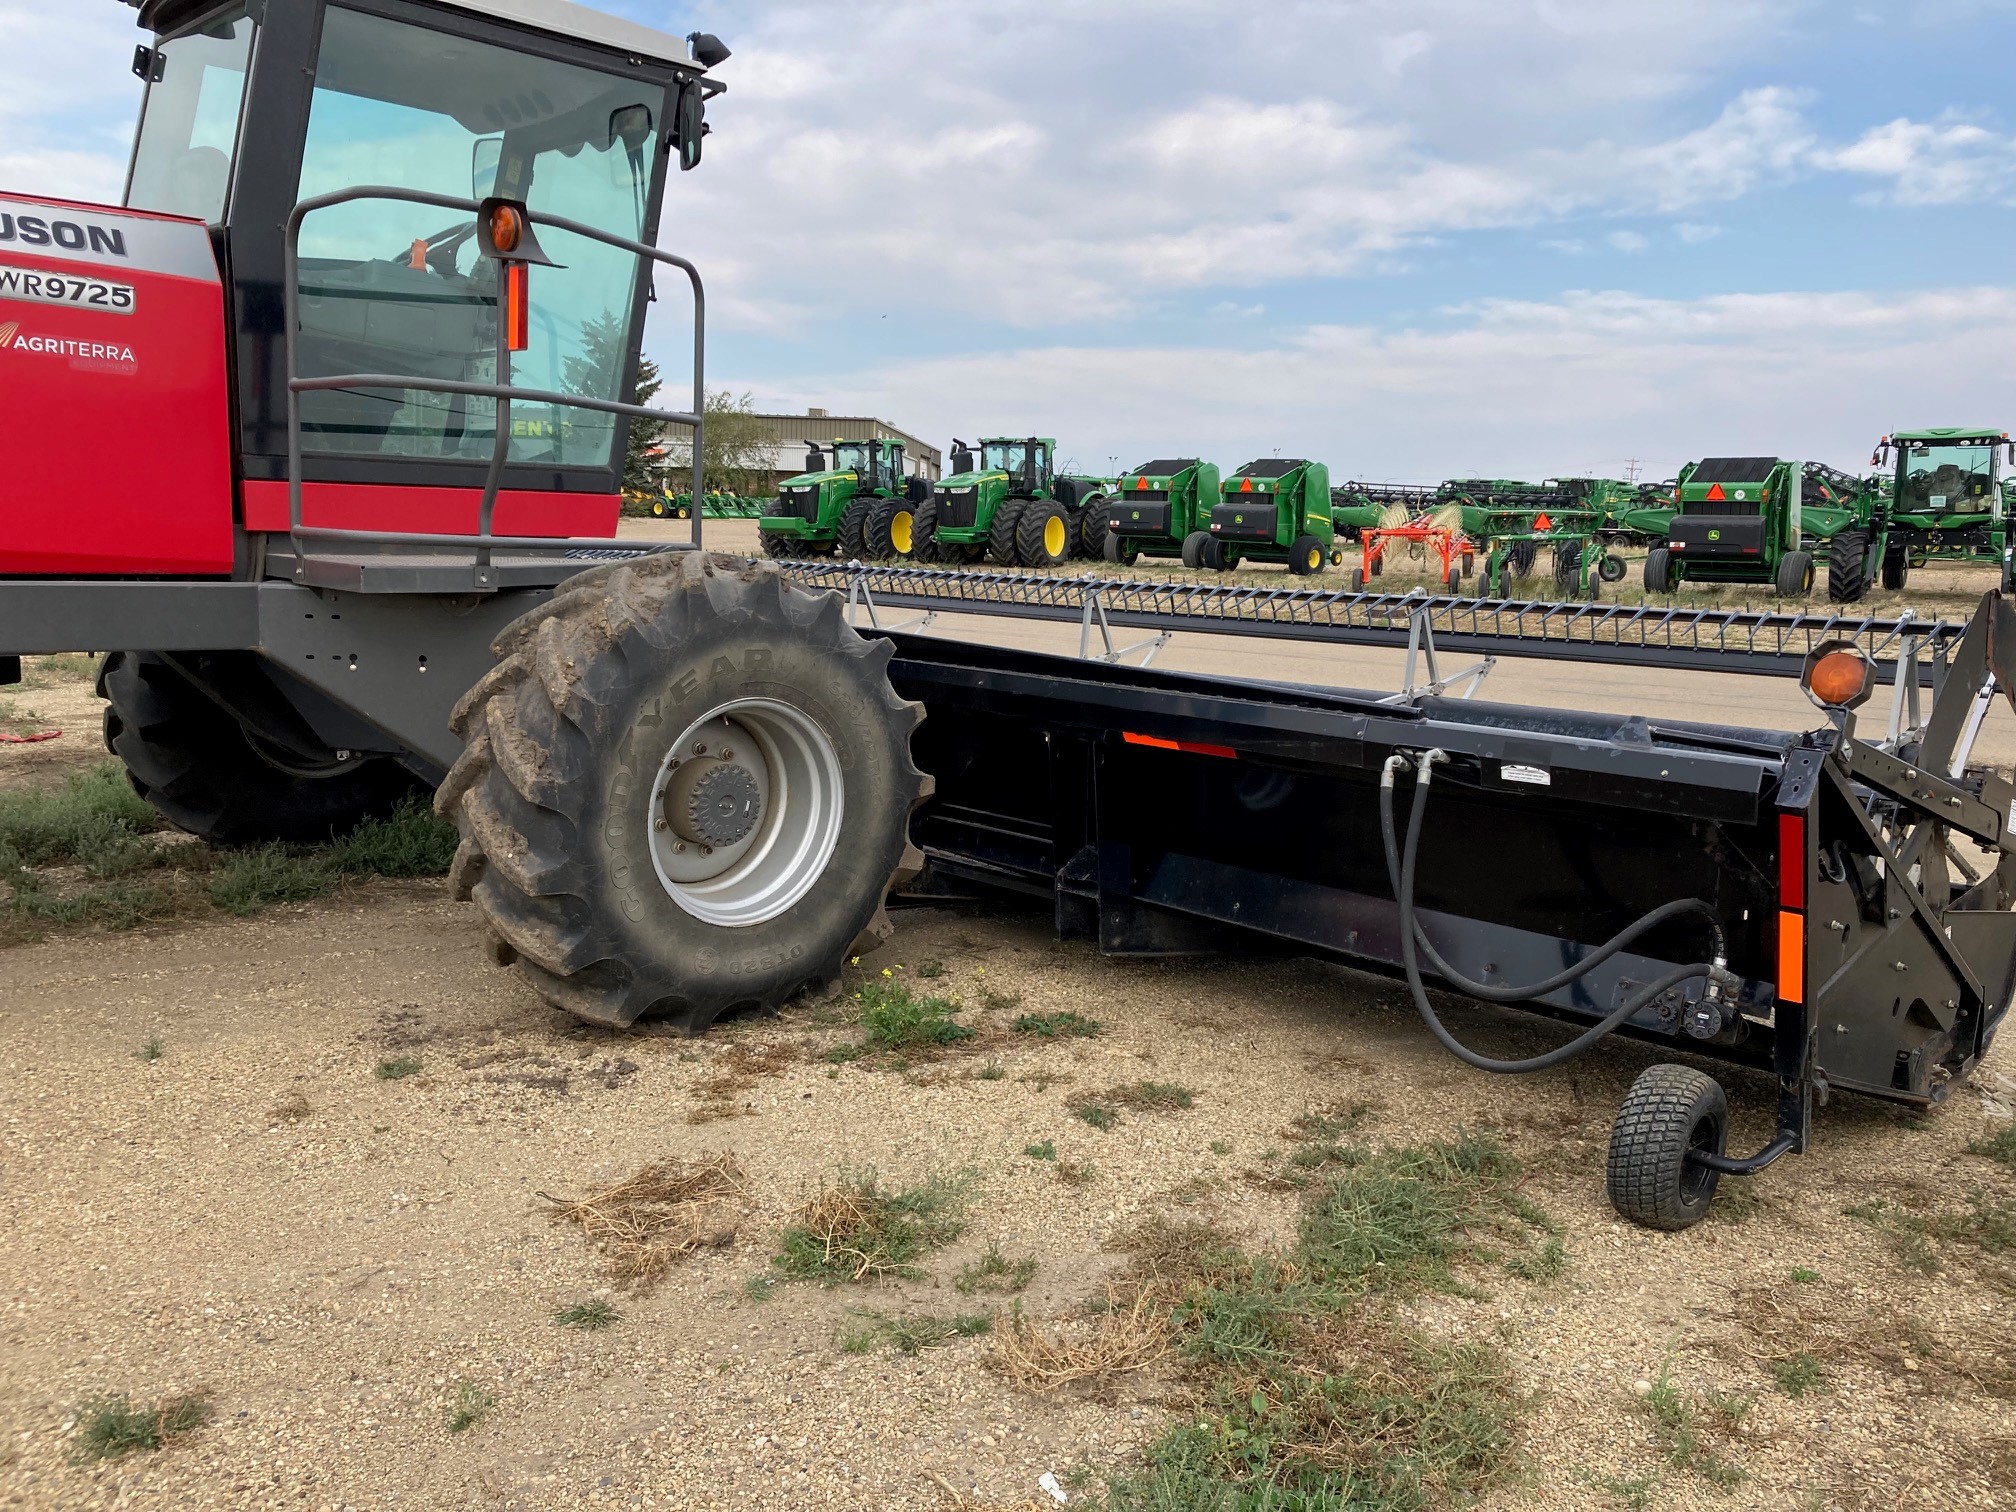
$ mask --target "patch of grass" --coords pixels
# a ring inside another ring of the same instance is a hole
[[[165,1047],[159,1035],[152,1035],[145,1041],[140,1049],[134,1052],[135,1058],[150,1063],[160,1060],[165,1053]]]
[[[574,1200],[541,1195],[554,1222],[574,1224],[606,1258],[612,1278],[640,1290],[651,1285],[676,1261],[705,1248],[721,1248],[734,1239],[748,1194],[747,1178],[735,1156],[724,1153],[690,1160],[670,1159],[648,1164],[626,1180]]]
[[[858,1044],[837,1046],[827,1052],[827,1058],[837,1063],[860,1059],[874,1052],[897,1052],[938,1049],[974,1037],[976,1031],[952,1017],[960,1010],[957,1001],[939,996],[917,996],[899,981],[884,979],[867,982],[853,994],[866,1037]]]
[[[1023,1153],[1030,1158],[1046,1161],[1056,1161],[1058,1158],[1053,1140],[1047,1139],[1025,1146]]]
[[[756,1275],[745,1279],[742,1289],[745,1296],[752,1300],[760,1302],[770,1300],[780,1282],[780,1278],[773,1275]]]
[[[1102,1131],[1109,1130],[1117,1123],[1119,1116],[1118,1110],[1109,1102],[1088,1096],[1075,1099],[1066,1106],[1068,1111],[1089,1125]]]
[[[1095,1037],[1103,1033],[1103,1023],[1070,1011],[1058,1011],[1047,1013],[1022,1015],[1014,1023],[1016,1032],[1044,1038]]]
[[[1059,1181],[1068,1187],[1077,1188],[1090,1184],[1096,1177],[1096,1168],[1090,1161],[1080,1161],[1058,1160],[1056,1167],[1056,1173]]]
[[[1742,1467],[1722,1458],[1709,1447],[1697,1405],[1672,1381],[1669,1362],[1662,1365],[1660,1372],[1642,1403],[1652,1420],[1664,1454],[1672,1468],[1697,1475],[1718,1489],[1727,1490],[1742,1482],[1747,1473]],[[1742,1407],[1733,1406],[1739,1399],[1719,1397],[1711,1406],[1731,1425],[1742,1416]]]
[[[860,1059],[870,1052],[865,1044],[854,1042],[846,1042],[830,1047],[824,1054],[824,1059],[835,1066],[852,1062]]]
[[[1763,1206],[1754,1181],[1747,1177],[1725,1175],[1720,1178],[1710,1212],[1718,1221],[1734,1224],[1745,1223],[1759,1212]]]
[[[990,1332],[994,1321],[991,1314],[963,1314],[948,1316],[917,1314],[886,1314],[855,1309],[853,1322],[842,1324],[838,1342],[843,1353],[864,1354],[884,1343],[900,1354],[915,1355],[925,1349],[943,1346],[959,1339],[975,1337]]]
[[[991,988],[982,988],[980,995],[983,1009],[990,1011],[1004,1011],[1020,1006],[1023,996],[1019,993],[998,991]]]
[[[334,842],[327,852],[328,863],[343,875],[406,878],[441,876],[447,873],[457,846],[456,830],[433,813],[430,805],[416,798],[404,801],[389,817],[367,820]]]
[[[336,888],[342,879],[341,872],[328,857],[273,842],[227,854],[211,875],[208,891],[210,902],[221,911],[247,917],[276,904],[302,902],[325,896]]]
[[[1133,1111],[1171,1111],[1186,1110],[1194,1105],[1195,1093],[1179,1085],[1146,1080],[1110,1089],[1104,1095],[1109,1100]]]
[[[197,1393],[170,1398],[155,1406],[135,1405],[124,1393],[93,1397],[79,1405],[72,1459],[79,1464],[117,1458],[137,1449],[157,1450],[173,1439],[191,1432],[209,1422],[213,1412],[207,1397]]]
[[[1553,1280],[1565,1273],[1568,1263],[1563,1244],[1559,1236],[1550,1234],[1546,1237],[1538,1251],[1532,1254],[1516,1257],[1506,1263],[1505,1269],[1514,1276],[1525,1281],[1537,1283]]]
[[[985,1081],[998,1081],[1004,1079],[1006,1075],[1006,1069],[998,1062],[990,1061],[981,1066],[974,1074],[975,1079]]]
[[[885,1192],[874,1169],[842,1168],[833,1184],[803,1206],[780,1238],[781,1251],[771,1262],[784,1278],[833,1284],[891,1277],[915,1279],[923,1274],[915,1262],[930,1251],[952,1241],[962,1232],[968,1182],[965,1177],[933,1177],[901,1191]]]
[[[935,959],[927,959],[919,964],[916,974],[920,979],[933,980],[942,977],[945,973],[945,967],[942,961]]]
[[[1651,1505],[1651,1496],[1662,1484],[1657,1476],[1624,1478],[1616,1475],[1596,1478],[1592,1483],[1596,1488],[1614,1498],[1619,1506],[1630,1512],[1646,1512]]]
[[[1978,1190],[1968,1196],[1968,1210],[1943,1209],[1925,1213],[1898,1207],[1881,1198],[1843,1208],[1843,1214],[1869,1224],[1885,1236],[1896,1259],[1907,1268],[1928,1275],[1940,1272],[1952,1245],[1967,1244],[1988,1255],[2016,1248],[2016,1202],[2002,1201]]]
[[[1789,1278],[1793,1283],[1801,1285],[1810,1285],[1818,1283],[1821,1279],[1819,1271],[1807,1267],[1795,1266],[1789,1271]]]
[[[997,1241],[990,1241],[986,1251],[977,1259],[961,1267],[954,1279],[954,1288],[964,1294],[984,1291],[1006,1295],[1019,1292],[1027,1287],[1038,1269],[1038,1262],[1034,1256],[1024,1256],[1011,1260],[1001,1250]]]
[[[620,1315],[609,1301],[597,1298],[576,1302],[554,1313],[554,1322],[560,1326],[588,1332],[605,1330],[620,1320]]]
[[[482,1421],[496,1405],[497,1399],[494,1393],[474,1382],[464,1379],[457,1381],[446,1412],[446,1426],[449,1433],[460,1434]]]
[[[94,877],[121,875],[159,862],[159,848],[147,838],[168,828],[164,818],[135,793],[120,762],[105,762],[89,770],[69,775],[59,790],[18,789],[0,793],[0,866],[7,868],[77,865]]]
[[[2016,1171],[2016,1122],[2005,1126],[1992,1136],[1970,1142],[1967,1147],[1968,1153],[1992,1160]]]
[[[1819,1362],[1813,1354],[1802,1350],[1782,1359],[1771,1361],[1767,1367],[1777,1388],[1785,1395],[1795,1398],[1802,1397],[1819,1386],[1824,1376]]]
[[[421,1060],[413,1057],[394,1057],[381,1060],[374,1068],[373,1074],[377,1079],[390,1081],[403,1079],[419,1074],[423,1068]]]
[[[1220,1139],[1213,1139],[1209,1147],[1212,1154],[1222,1156],[1231,1154],[1233,1150],[1232,1144],[1228,1141]]]

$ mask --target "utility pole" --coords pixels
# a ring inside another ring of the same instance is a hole
[[[1625,481],[1634,484],[1638,481],[1642,467],[1642,460],[1634,457],[1626,459],[1625,468]]]

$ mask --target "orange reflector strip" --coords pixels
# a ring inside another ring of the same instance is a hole
[[[1178,751],[1227,759],[1236,759],[1238,753],[1232,748],[1211,744],[1173,740],[1134,732],[1123,732],[1123,741],[1130,745]]]
[[[1805,950],[1804,915],[1782,910],[1779,915],[1777,993],[1779,1000],[1801,1003],[1805,1001],[1804,980]]]
[[[509,262],[504,265],[505,273],[505,314],[508,350],[521,353],[529,348],[529,265],[521,262]]]
[[[1780,902],[1783,908],[1796,910],[1805,908],[1805,816],[1800,812],[1781,811],[1779,815],[1779,854],[1778,863]]]

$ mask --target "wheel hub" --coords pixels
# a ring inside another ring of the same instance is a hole
[[[718,758],[696,758],[675,768],[663,799],[664,816],[672,831],[689,843],[719,847],[733,845],[749,834],[762,816],[762,797],[754,776],[747,769]]]

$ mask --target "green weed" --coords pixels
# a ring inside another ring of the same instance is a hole
[[[391,1081],[403,1079],[419,1074],[422,1069],[422,1061],[413,1057],[397,1057],[381,1060],[374,1068],[373,1074],[377,1079]]]
[[[745,1296],[755,1301],[766,1301],[773,1296],[781,1278],[770,1275],[758,1275],[746,1278],[742,1288]]]
[[[1231,1154],[1233,1150],[1232,1144],[1228,1141],[1220,1139],[1215,1139],[1210,1142],[1210,1150],[1214,1155],[1223,1156]]]
[[[1058,1011],[1047,1013],[1023,1015],[1015,1021],[1014,1028],[1017,1032],[1044,1038],[1095,1037],[1101,1034],[1104,1026],[1100,1022],[1070,1011]]]
[[[892,1051],[941,1046],[972,1038],[976,1031],[952,1018],[960,1006],[955,1001],[938,996],[916,997],[902,984],[888,979],[867,983],[855,993],[867,1050]]]
[[[620,1315],[608,1301],[603,1299],[587,1299],[558,1310],[554,1315],[554,1322],[560,1326],[589,1332],[605,1330],[620,1320]]]
[[[915,1262],[925,1254],[959,1237],[970,1180],[964,1177],[935,1177],[898,1192],[884,1192],[874,1169],[842,1168],[834,1184],[800,1208],[795,1221],[784,1229],[773,1265],[785,1279],[818,1280],[828,1284],[892,1277],[915,1279],[922,1274]]]
[[[2010,1123],[1990,1137],[1970,1142],[1967,1148],[1968,1152],[2000,1163],[2016,1170],[2016,1123]]]
[[[1650,1392],[1643,1400],[1670,1466],[1676,1469],[1692,1473],[1721,1489],[1730,1489],[1745,1478],[1745,1469],[1720,1457],[1710,1448],[1704,1436],[1697,1407],[1670,1378],[1670,1363],[1663,1364]],[[1722,1416],[1732,1420],[1742,1415],[1741,1408],[1722,1407]],[[1717,1399],[1726,1404],[1738,1399]]]
[[[1800,1266],[1791,1268],[1789,1278],[1794,1284],[1809,1285],[1819,1282],[1821,1278],[1818,1271],[1807,1267]]]
[[[164,1044],[159,1035],[153,1035],[148,1038],[140,1049],[134,1053],[136,1058],[149,1063],[155,1062],[161,1059],[165,1052]]]
[[[341,872],[327,856],[303,852],[276,842],[228,853],[212,874],[208,895],[213,906],[238,916],[249,916],[277,904],[307,901],[327,895],[341,883]]]
[[[955,1289],[965,1294],[981,1291],[1012,1295],[1026,1288],[1038,1270],[1038,1262],[1034,1256],[1025,1256],[1010,1260],[1001,1250],[997,1241],[991,1241],[981,1257],[961,1267],[954,1279]]]
[[[457,1381],[453,1397],[448,1406],[446,1416],[447,1432],[459,1435],[483,1420],[496,1404],[497,1398],[493,1393],[474,1382],[465,1379]]]
[[[942,977],[945,973],[945,967],[942,961],[935,959],[927,959],[918,966],[916,974],[920,979],[933,980]]]
[[[2000,1201],[1978,1190],[1970,1195],[1966,1212],[1949,1209],[1923,1213],[1895,1207],[1881,1197],[1843,1208],[1844,1214],[1869,1224],[1884,1235],[1896,1259],[1907,1268],[1930,1275],[1943,1269],[1949,1246],[1966,1243],[1986,1253],[1998,1253],[2016,1246],[2016,1202]]]
[[[996,1081],[1004,1079],[1006,1075],[1006,1070],[1000,1063],[989,1061],[981,1066],[974,1074],[976,1079],[984,1081]]]
[[[116,1458],[137,1449],[157,1450],[169,1441],[207,1424],[213,1412],[207,1398],[199,1394],[171,1398],[157,1406],[136,1406],[123,1394],[94,1397],[79,1405],[73,1459],[80,1464]]]
[[[343,875],[414,878],[446,875],[458,844],[455,828],[438,818],[427,803],[416,798],[406,800],[389,817],[368,820],[334,842],[326,855],[330,864]]]
[[[1054,1141],[1050,1139],[1045,1140],[1025,1146],[1023,1153],[1030,1158],[1045,1161],[1057,1161],[1057,1156]]]
[[[1506,1263],[1505,1270],[1519,1279],[1537,1283],[1555,1279],[1565,1273],[1568,1264],[1563,1243],[1558,1235],[1549,1235],[1535,1254],[1514,1258]]]
[[[1768,1369],[1778,1389],[1788,1397],[1801,1398],[1819,1385],[1824,1375],[1816,1357],[1807,1351],[1799,1351],[1783,1359],[1770,1362]]]
[[[1109,1130],[1118,1122],[1119,1111],[1109,1103],[1095,1098],[1085,1097],[1074,1100],[1067,1105],[1067,1110],[1091,1126],[1102,1131]]]

